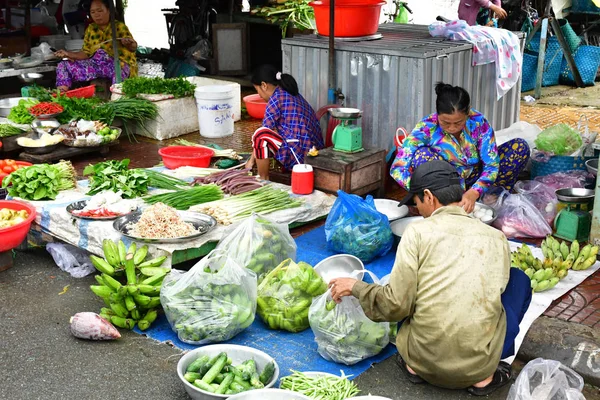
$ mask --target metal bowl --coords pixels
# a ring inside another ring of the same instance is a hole
[[[364,265],[360,259],[352,255],[346,254],[338,254],[327,258],[318,263],[314,268],[315,272],[321,276],[324,281],[328,283],[335,278],[351,277],[362,280],[364,273],[354,274],[352,272],[364,270]]]
[[[23,149],[26,153],[35,155],[46,154],[50,153],[54,151],[62,145],[60,142],[56,144],[47,146],[39,147],[32,147],[24,146],[20,145],[17,140],[17,145]],[[38,133],[32,133],[23,137],[34,139],[39,139]]]
[[[234,365],[238,365],[249,359],[254,359],[259,372],[270,362],[274,362],[275,370],[273,377],[264,387],[268,388],[272,387],[278,379],[280,371],[277,362],[269,355],[259,350],[250,347],[230,344],[218,344],[214,345],[209,345],[194,349],[183,356],[179,361],[177,367],[177,373],[180,379],[183,383],[186,391],[192,399],[199,400],[227,399],[229,395],[210,393],[196,387],[183,378],[187,368],[193,361],[202,356],[206,355],[212,358],[222,352],[225,352],[232,361]],[[252,390],[253,394],[261,390]],[[259,397],[255,399],[266,399],[266,397]]]
[[[260,389],[239,393],[228,398],[234,400],[311,400],[311,398],[299,393],[286,390],[278,389]]]
[[[41,135],[45,133],[47,133],[52,134],[54,130],[56,130],[60,125],[59,121],[53,120],[41,120],[37,119],[33,121],[31,125],[35,132],[36,132]]]
[[[397,220],[406,216],[410,212],[407,206],[398,207],[399,202],[394,200],[386,199],[374,199],[375,208],[379,212],[387,216],[390,222]]]
[[[328,110],[331,116],[338,119],[356,119],[361,118],[363,112],[359,109],[353,108],[333,108]]]
[[[566,188],[564,189],[560,189],[555,192],[557,199],[561,202],[565,203],[582,204],[588,203],[594,199],[595,193],[593,190],[586,189],[580,188]]]
[[[42,74],[38,73],[25,73],[19,75],[19,79],[23,82],[26,83],[32,83],[42,78],[43,76]]]
[[[491,210],[492,212],[492,219],[488,221],[485,221],[481,220],[481,222],[486,223],[484,224],[490,225],[496,220],[498,215],[497,211],[493,208],[485,204],[477,202],[476,205],[482,209],[487,210]],[[473,218],[477,218],[474,216],[474,212],[468,215],[472,217]]]
[[[423,219],[423,217],[419,216],[414,216],[416,217],[411,217],[403,218],[394,222],[390,224],[390,226],[394,235],[399,238],[402,236],[404,231],[409,224],[413,222],[418,221]]]
[[[0,59],[0,70],[4,70],[7,69],[12,68],[13,64],[13,61],[10,59],[6,58],[4,59]]]
[[[82,200],[80,201],[76,201],[70,204],[66,208],[66,210],[72,217],[81,219],[90,220],[102,221],[113,220],[125,215],[129,214],[129,213],[116,216],[108,217],[97,217],[81,216],[74,212],[81,210],[87,206],[88,200]]]
[[[592,159],[587,161],[586,160],[585,164],[588,172],[593,175],[596,176],[597,176],[598,164],[599,159]]]
[[[0,102],[0,117],[7,117],[9,114],[12,108],[17,106],[20,100],[29,100],[32,98],[18,97],[12,97],[14,98],[9,98],[1,99]]]
[[[178,211],[179,214],[185,222],[191,223],[199,232],[186,237],[172,238],[162,238],[154,239],[138,237],[134,236],[129,233],[129,225],[137,222],[142,214],[141,210],[120,217],[114,221],[113,228],[119,232],[124,236],[133,240],[148,243],[181,243],[199,237],[213,229],[217,223],[215,219],[208,215],[199,213]]]

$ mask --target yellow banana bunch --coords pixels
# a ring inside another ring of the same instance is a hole
[[[543,264],[546,265],[547,259],[551,259],[555,269],[559,270],[586,270],[595,264],[599,248],[598,246],[593,246],[589,244],[580,249],[580,243],[576,240],[571,243],[570,248],[564,241],[560,242],[550,235],[541,244],[542,251],[546,259]],[[563,277],[567,274],[561,274]]]

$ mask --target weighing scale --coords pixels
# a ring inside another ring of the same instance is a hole
[[[588,205],[588,210],[592,210],[595,194],[593,190],[577,188],[570,188],[568,189],[560,189],[556,191],[557,198],[560,202],[565,204],[565,208],[559,211],[555,219],[554,224],[556,232],[554,236],[570,241],[578,240],[579,241],[588,241],[590,234],[592,219],[591,212],[581,210],[581,205]]]
[[[356,121],[362,117],[362,111],[355,108],[333,108],[328,110],[331,116],[341,121],[341,123],[333,130],[332,141],[334,145],[333,150],[348,153],[355,153],[363,151],[364,149],[362,145],[362,128],[355,123],[351,123],[352,121]]]

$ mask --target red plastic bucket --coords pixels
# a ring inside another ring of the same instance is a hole
[[[211,159],[214,154],[213,150],[205,148],[190,146],[170,146],[161,148],[158,152],[162,157],[165,167],[169,169],[175,169],[184,166],[190,166],[194,167],[207,168],[210,164]]]
[[[367,36],[375,34],[378,29],[381,11],[381,7],[387,3],[385,1],[377,0],[369,0],[365,1],[354,0],[350,1],[345,1],[339,4],[336,0],[335,7],[335,37],[352,37]],[[315,19],[318,33],[325,36],[329,36],[329,13],[330,5],[329,1],[315,1],[308,4],[314,8]]]

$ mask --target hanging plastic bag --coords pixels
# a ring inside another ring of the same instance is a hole
[[[78,248],[70,245],[59,243],[48,243],[46,246],[46,250],[50,253],[58,267],[63,271],[67,272],[75,278],[82,278],[95,272],[96,270],[92,264],[87,251]]]
[[[257,312],[270,329],[282,329],[291,332],[299,332],[309,328],[308,315],[310,306],[314,297],[321,295],[327,290],[327,284],[314,270],[312,266],[303,262],[296,263],[288,258],[268,274],[258,288]]]
[[[584,386],[584,381],[581,376],[571,369],[554,360],[546,360],[541,358],[537,358],[529,362],[521,372],[513,385],[512,385],[508,395],[507,400],[585,400],[584,396],[581,392]]]
[[[583,140],[580,133],[565,123],[555,125],[541,132],[536,139],[535,143],[538,150],[560,156],[561,155],[570,155],[580,150],[583,145]]]
[[[366,264],[377,257],[385,255],[392,247],[394,239],[387,216],[376,210],[372,196],[368,195],[364,200],[357,195],[349,194],[339,190],[337,198],[327,218],[325,225],[325,233],[328,246],[335,252],[354,255]]]
[[[555,193],[555,189],[537,181],[519,181],[515,184],[514,188],[517,193],[521,194],[537,208],[544,217],[549,226],[553,225],[557,210],[558,200]]]
[[[505,234],[507,238],[542,238],[548,235],[552,234],[552,230],[542,214],[538,210],[523,194],[503,194],[503,199],[498,209],[498,218],[494,221],[493,226],[501,230]]]
[[[374,322],[366,316],[358,300],[352,296],[342,297],[341,303],[337,304],[332,300],[331,291],[327,292],[315,299],[309,309],[309,320],[310,326],[315,336],[319,354],[327,360],[348,365],[353,365],[365,359],[379,354],[389,343],[389,322],[380,323]],[[367,270],[353,272],[355,276],[362,271],[370,274],[374,282],[379,283],[378,278]]]
[[[198,345],[229,340],[252,324],[256,310],[257,288],[256,274],[240,265],[224,251],[214,250],[187,272],[172,270],[162,284],[160,298],[168,320],[172,328],[183,342]]]
[[[224,251],[241,265],[257,273],[259,284],[266,275],[283,261],[289,258],[295,261],[297,248],[296,244],[289,232],[288,226],[284,224],[277,224],[270,220],[259,215],[253,214],[243,222],[231,229],[219,243],[216,249]]]

